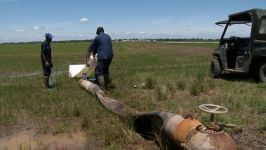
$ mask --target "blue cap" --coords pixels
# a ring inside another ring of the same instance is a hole
[[[51,33],[46,33],[45,36],[46,38],[50,38],[50,39],[54,38]]]

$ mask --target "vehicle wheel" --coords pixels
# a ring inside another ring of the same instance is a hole
[[[221,69],[220,62],[216,59],[212,59],[212,61],[210,67],[210,76],[213,78],[219,78],[221,75]]]
[[[259,74],[259,80],[262,82],[266,82],[266,63],[262,63],[259,69],[258,76]]]

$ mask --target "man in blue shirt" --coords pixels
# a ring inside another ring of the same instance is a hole
[[[97,83],[98,83],[103,90],[106,90],[106,85],[110,83],[109,76],[109,67],[112,61],[113,56],[112,41],[110,36],[105,33],[104,32],[104,28],[102,27],[98,27],[96,33],[97,35],[92,43],[89,48],[89,53],[93,52],[93,54],[94,58],[97,53],[97,61],[98,63],[95,70],[95,75]]]
[[[50,43],[52,42],[52,38],[53,38],[52,34],[48,33],[46,33],[45,36],[45,41],[42,42],[41,47],[41,59],[43,70],[44,80],[44,84],[45,88],[51,88],[53,87],[49,84],[49,80],[51,72],[51,68],[53,67],[51,51],[51,47]]]

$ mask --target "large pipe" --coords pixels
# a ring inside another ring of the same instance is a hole
[[[148,138],[155,138],[156,140],[155,134],[159,134],[161,137],[162,149],[176,149],[199,150],[235,150],[236,148],[235,143],[229,135],[223,131],[217,131],[209,129],[199,121],[191,117],[185,118],[178,114],[171,113],[165,112],[140,112],[133,109],[129,107],[123,103],[117,100],[106,97],[103,91],[99,87],[98,85],[94,84],[89,81],[85,80],[80,80],[80,84],[83,89],[88,93],[95,94],[100,103],[106,108],[118,115],[122,117],[131,116],[134,120],[134,126],[137,132],[139,132],[143,137]]]

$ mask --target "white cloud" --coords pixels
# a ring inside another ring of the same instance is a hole
[[[19,32],[25,32],[25,30],[23,29],[17,29],[14,31]]]
[[[36,30],[40,30],[40,27],[38,26],[34,26],[33,29]]]
[[[88,22],[89,21],[88,18],[84,17],[85,18],[80,18],[80,22]]]
[[[35,26],[34,25],[33,30],[43,30],[45,28],[40,26],[39,26]]]
[[[146,32],[139,32],[139,34],[146,34]]]

